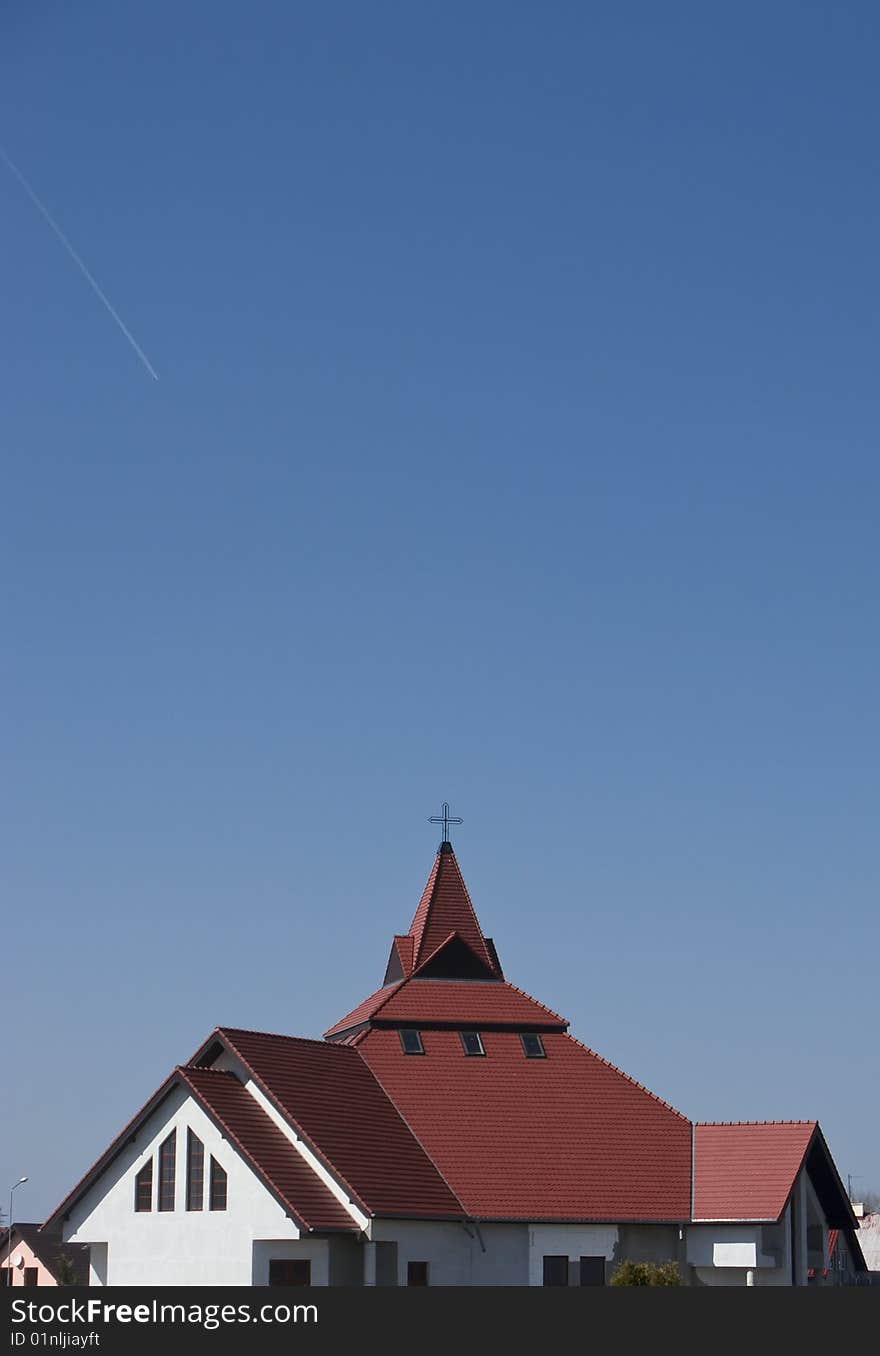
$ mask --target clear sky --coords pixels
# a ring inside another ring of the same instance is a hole
[[[695,1119],[820,1118],[840,1172],[880,1188],[877,1043],[880,618],[878,415],[878,7],[873,3],[742,3],[206,3],[10,0],[0,10],[0,139],[159,373],[156,383],[7,166],[0,163],[2,440],[2,1095],[0,1187],[27,1172],[15,1215],[41,1220],[155,1087],[219,1022],[314,1036],[380,983],[392,933],[407,928],[439,839],[426,820],[446,798],[465,821],[454,842],[480,918],[511,979],[571,1018],[573,1033]]]

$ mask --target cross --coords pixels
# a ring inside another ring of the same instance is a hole
[[[448,802],[443,802],[441,816],[430,816],[428,822],[443,825],[443,842],[449,841],[449,824],[461,824],[464,820],[460,817],[451,816],[449,812],[449,806]]]

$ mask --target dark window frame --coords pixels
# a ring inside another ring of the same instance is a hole
[[[38,1287],[39,1268],[35,1266],[33,1267],[27,1267],[23,1268],[23,1285],[27,1287]]]
[[[204,1144],[188,1126],[187,1134],[186,1211],[201,1212],[204,1208],[204,1154]]]
[[[597,1255],[580,1256],[579,1261],[578,1284],[582,1287],[588,1286],[597,1287],[605,1285],[605,1257]]]
[[[541,1035],[536,1032],[521,1032],[520,1035],[521,1044],[526,1058],[546,1058],[546,1052]],[[532,1041],[537,1043],[537,1049],[529,1049],[527,1042]]]
[[[268,1282],[269,1286],[310,1287],[312,1283],[311,1278],[311,1258],[270,1258],[269,1263]],[[278,1279],[281,1271],[293,1271],[305,1276],[305,1279]]]
[[[411,1055],[424,1055],[425,1051],[420,1031],[415,1028],[399,1028],[399,1037],[404,1054]],[[415,1037],[417,1044],[417,1048],[407,1049],[406,1037]]]
[[[176,1199],[176,1141],[177,1135],[176,1126],[159,1146],[159,1164],[156,1208],[158,1212],[169,1213],[175,1211]]]
[[[543,1255],[542,1285],[546,1287],[551,1286],[569,1286],[569,1259],[567,1255]]]
[[[485,1057],[486,1053],[481,1034],[478,1030],[469,1029],[471,1030],[463,1030],[459,1032],[461,1044],[465,1055],[473,1057]],[[471,1038],[476,1040],[478,1049],[469,1049],[467,1043],[467,1038]]]
[[[153,1209],[153,1155],[144,1163],[135,1176],[134,1213],[150,1213]]]
[[[211,1154],[210,1162],[209,1199],[209,1211],[223,1211],[227,1210],[228,1194],[228,1178],[225,1170]]]
[[[429,1287],[430,1283],[429,1261],[410,1260],[407,1264],[407,1286]]]

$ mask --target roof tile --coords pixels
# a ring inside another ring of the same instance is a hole
[[[815,1121],[788,1122],[732,1122],[698,1123],[694,1129],[694,1220],[778,1220],[817,1126]]]

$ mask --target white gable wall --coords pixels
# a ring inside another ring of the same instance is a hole
[[[138,1130],[135,1142],[127,1145],[72,1210],[62,1229],[65,1240],[106,1245],[106,1263],[101,1246],[94,1249],[93,1283],[114,1285],[252,1285],[254,1239],[299,1240],[298,1228],[185,1089],[178,1086]],[[205,1147],[205,1207],[200,1213],[185,1210],[186,1132],[190,1126]],[[159,1144],[177,1127],[175,1211],[156,1212]],[[210,1158],[212,1154],[227,1174],[227,1210],[211,1212],[208,1207]],[[134,1210],[135,1175],[153,1155],[153,1211],[138,1213]],[[296,1256],[313,1256],[313,1272],[319,1284],[321,1244],[300,1243]]]

